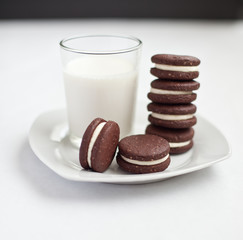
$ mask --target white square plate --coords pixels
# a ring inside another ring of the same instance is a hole
[[[29,133],[29,142],[33,151],[42,162],[56,173],[65,178],[73,181],[92,182],[118,183],[121,184],[139,184],[160,181],[172,177],[188,173],[208,167],[213,164],[223,160],[229,157],[231,153],[231,150],[227,141],[223,134],[218,129],[205,119],[202,117],[197,115],[197,119],[198,121],[195,127],[194,145],[192,149],[186,153],[178,155],[171,155],[171,164],[165,171],[157,173],[141,174],[130,174],[120,169],[115,160],[114,160],[109,169],[102,173],[98,173],[82,169],[79,163],[79,149],[75,148],[70,142],[67,136],[67,130],[68,128],[65,110],[56,110],[41,114],[35,121],[32,126]],[[146,126],[145,124],[137,134],[143,134]]]

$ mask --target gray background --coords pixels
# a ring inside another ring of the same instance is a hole
[[[67,0],[42,0],[36,1],[32,0],[0,0],[0,19],[17,19],[40,18],[163,18],[204,19],[236,19],[242,16],[241,12],[243,0],[174,0]]]

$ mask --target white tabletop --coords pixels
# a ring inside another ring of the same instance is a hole
[[[0,90],[0,187],[1,191],[0,202],[0,239],[161,239],[203,239],[243,239],[242,229],[243,203],[243,149],[242,145],[243,123],[242,103],[243,75],[243,22],[213,22],[149,20],[69,20],[65,21],[0,21],[0,79],[2,86]],[[58,42],[64,37],[79,33],[119,33],[135,35],[143,41],[143,50],[139,83],[136,119],[146,118],[148,114],[146,108],[147,100],[146,95],[150,87],[149,83],[154,79],[149,72],[151,66],[150,57],[157,53],[168,53],[192,55],[201,58],[198,98],[196,103],[200,114],[216,125],[226,136],[232,147],[232,156],[227,160],[200,171],[156,183],[140,185],[121,185],[73,182],[60,177],[44,165],[33,153],[28,143],[28,132],[35,118],[44,111],[65,107],[59,47]]]

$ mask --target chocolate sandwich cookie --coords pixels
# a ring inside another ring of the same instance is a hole
[[[146,173],[159,172],[165,170],[169,166],[170,162],[169,149],[170,151],[169,143],[165,139],[158,136],[152,135],[135,135],[129,136],[124,138],[120,141],[118,146],[119,150],[117,157],[117,163],[122,169],[131,173]]]
[[[197,118],[193,115],[196,111],[196,107],[195,105],[190,103],[188,104],[167,105],[163,104],[153,103],[149,103],[147,107],[148,111],[149,111],[153,112],[149,115],[148,119],[151,123],[155,125],[160,126],[167,128],[187,128],[191,127],[196,124]]]
[[[148,94],[148,98],[154,102],[168,104],[185,104],[190,103],[196,99],[197,95],[196,93],[193,93],[193,90],[197,90],[200,86],[201,85],[197,82],[193,80],[189,81],[183,81],[167,80],[157,79],[151,82],[151,89],[149,93]]]
[[[148,134],[157,135],[164,138],[169,142],[170,148],[170,154],[178,154],[183,153],[187,151],[192,148],[193,144],[192,140],[194,135],[194,131],[193,128],[179,129],[171,129],[160,127],[153,125],[148,125],[145,132]]]
[[[106,121],[101,118],[95,118],[90,124],[87,128],[83,136],[80,148],[79,154],[79,158],[81,166],[86,169],[91,169],[97,172],[104,172],[108,168],[112,161],[114,157],[115,153],[119,140],[120,129],[117,123],[112,121]]]
[[[198,77],[199,75],[198,65],[200,64],[200,60],[198,58],[190,56],[177,55],[167,54],[156,54],[158,55],[154,55],[151,59],[152,62],[155,63],[155,67],[151,69],[151,74],[159,78],[164,79],[185,80],[191,80]]]

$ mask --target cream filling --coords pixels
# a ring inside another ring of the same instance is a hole
[[[152,112],[151,116],[152,115],[155,118],[163,120],[185,120],[193,118],[194,115],[193,114],[177,115],[161,114]]]
[[[169,142],[170,147],[173,148],[182,147],[188,145],[189,145],[191,140],[183,142],[179,142],[175,143]]]
[[[199,71],[199,67],[197,66],[175,66],[171,65],[159,64],[155,64],[155,68],[162,70],[171,71],[189,72]]]
[[[103,122],[99,124],[94,131],[89,144],[87,158],[87,162],[89,167],[92,168],[91,161],[91,153],[96,140],[97,140],[97,138],[103,128],[106,123],[107,122]]]
[[[181,91],[167,90],[152,88],[151,88],[150,92],[153,93],[157,94],[161,94],[176,95],[185,95],[192,94],[192,91]]]
[[[169,154],[168,154],[163,158],[159,159],[150,161],[145,161],[135,160],[127,158],[122,155],[120,155],[124,161],[125,161],[132,164],[144,166],[149,166],[159,164],[167,160],[169,156]]]

